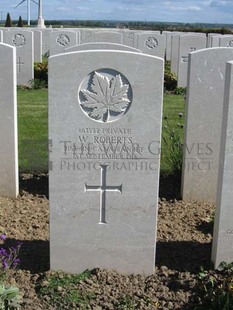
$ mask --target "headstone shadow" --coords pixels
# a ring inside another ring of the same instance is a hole
[[[20,240],[8,238],[2,247],[6,249],[10,247],[14,247],[18,242],[22,243],[21,247],[20,248],[18,258],[20,259],[20,263],[18,267],[22,270],[28,270],[33,274],[47,271],[50,269],[49,258],[49,241],[39,240]]]
[[[211,263],[211,243],[200,243],[196,241],[158,241],[156,248],[156,266],[160,267],[165,266],[170,269],[175,270],[182,272],[188,271],[189,272],[198,272],[200,269],[200,267],[208,268]]]

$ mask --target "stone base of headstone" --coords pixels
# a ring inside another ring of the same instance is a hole
[[[37,28],[46,28],[44,21],[45,20],[41,17],[39,17],[37,21]]]

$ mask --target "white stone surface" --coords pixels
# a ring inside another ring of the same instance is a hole
[[[42,31],[42,55],[45,56],[49,56],[50,40],[50,33],[54,31],[53,30],[52,28],[44,28],[46,29],[41,29]]]
[[[42,32],[38,30],[33,30],[34,36],[34,61],[37,62],[42,62]]]
[[[17,74],[17,85],[30,85],[30,81],[34,78],[34,39],[33,32],[25,30],[17,29],[19,30],[13,30],[4,32],[4,43],[11,45],[16,47],[16,54]]]
[[[176,73],[174,74],[178,75],[178,71],[179,53],[179,47],[180,35],[178,34],[173,34],[171,40],[171,72]]]
[[[222,47],[233,47],[233,35],[226,35],[219,37],[219,46]]]
[[[57,54],[64,53],[66,48],[79,44],[78,32],[72,31],[62,30],[58,30],[60,31],[54,31],[50,33],[50,56]]]
[[[1,73],[0,78],[0,87],[1,91],[0,104],[0,174],[0,196],[15,198],[17,197],[19,190],[18,167],[18,147],[17,124],[17,106],[16,83],[16,51],[14,47],[1,43],[0,46],[0,69]]]
[[[102,49],[109,50],[107,49],[114,50],[122,50],[136,52],[140,53],[140,50],[138,50],[132,47],[120,44],[112,43],[101,42],[97,43],[96,42],[92,43],[87,43],[74,46],[65,49],[65,52],[81,51],[86,50],[104,50]]]
[[[216,203],[216,197],[218,174],[222,119],[225,69],[225,63],[233,59],[233,48],[209,48],[207,49],[190,53],[188,79],[188,89],[186,105],[186,126],[184,143],[185,143],[183,163],[182,188],[182,194],[183,200],[188,201],[195,200]]]
[[[139,33],[138,32],[136,41],[134,47],[138,49],[143,53],[162,58],[166,57],[165,56],[165,35],[162,35],[155,32],[142,32],[144,33]]]
[[[159,176],[159,152],[161,136],[161,124],[163,85],[163,60],[155,57],[133,52],[104,50],[75,52],[53,56],[49,60],[49,135],[53,147],[50,156],[49,192],[50,198],[50,248],[52,269],[78,273],[96,267],[116,270],[120,272],[150,274],[154,272],[155,258],[155,239]],[[109,111],[103,103],[108,97]],[[110,97],[110,89],[114,97]]]
[[[214,263],[215,268],[217,268],[221,262],[231,263],[233,260],[233,226],[232,222],[233,216],[233,210],[232,206],[233,196],[232,186],[233,182],[233,61],[226,63],[225,85],[224,94],[224,105],[222,122],[220,155],[217,198],[215,215],[214,230],[212,249],[212,260]]]
[[[178,67],[178,81],[177,86],[180,87],[186,87],[187,85],[187,80],[188,60],[188,56],[189,52],[190,52],[206,48],[206,38],[207,37],[199,35],[192,34],[188,35],[180,35],[179,46]]]
[[[123,38],[122,34],[116,31],[98,30],[87,29],[85,30],[81,30],[81,43],[101,42],[105,42],[122,44],[123,40]]]

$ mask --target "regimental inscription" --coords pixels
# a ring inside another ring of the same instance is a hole
[[[156,38],[152,37],[149,37],[145,42],[146,47],[149,49],[153,49],[157,47],[158,46],[158,42]]]
[[[70,43],[70,39],[68,35],[64,34],[61,34],[57,37],[56,42],[61,46],[66,46]]]
[[[26,39],[24,35],[22,34],[15,34],[15,35],[12,39],[12,44],[16,47],[21,47],[26,44]]]
[[[86,115],[92,119],[99,122],[106,123],[116,121],[122,117],[128,110],[131,104],[132,100],[132,90],[129,81],[123,75],[118,72],[114,70],[108,69],[102,69],[93,72],[88,75],[88,77],[83,80],[80,86],[78,94],[79,103],[81,108]]]
[[[95,191],[100,192],[100,215],[99,224],[107,224],[106,219],[106,192],[117,192],[122,193],[122,184],[118,186],[107,186],[106,183],[106,179],[107,169],[108,165],[100,165],[101,172],[100,183],[102,184],[98,185],[87,185],[86,182],[84,188],[85,192],[90,191]]]
[[[233,47],[233,40],[229,41],[229,42],[227,46],[228,47]]]

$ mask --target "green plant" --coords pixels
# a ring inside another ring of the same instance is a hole
[[[186,88],[184,87],[176,87],[174,91],[174,94],[177,95],[186,95]]]
[[[9,13],[7,13],[7,15],[5,23],[5,27],[12,27],[12,21]]]
[[[68,309],[76,309],[76,307],[82,307],[89,304],[90,300],[95,298],[95,294],[90,292],[85,292],[78,289],[77,286],[80,281],[83,281],[91,276],[90,271],[85,271],[84,273],[76,275],[68,274],[61,272],[55,272],[51,274],[40,283],[40,287],[39,292],[40,296],[49,296],[49,304],[53,306],[57,309],[65,308]]]
[[[23,26],[23,21],[21,16],[19,16],[19,18],[18,22],[17,27],[23,27],[24,25]]]
[[[17,267],[20,261],[18,258],[19,251],[21,246],[21,242],[17,242],[16,245],[12,246],[7,249],[2,247],[0,249],[0,279],[3,279],[7,270],[9,269],[13,269]],[[0,237],[0,242],[3,243],[6,241],[6,236],[5,234],[1,234]]]
[[[35,78],[37,79],[30,80],[30,83],[31,89],[36,89],[34,90],[45,88],[47,87],[46,82],[43,80],[39,79]]]
[[[120,298],[116,307],[117,309],[121,309],[124,310],[122,309],[132,310],[137,309],[137,304],[133,299],[131,296],[127,295],[125,295]]]
[[[184,125],[179,122],[178,121],[177,126],[174,130],[174,127],[170,125],[170,123],[168,117],[164,116],[163,127],[162,138],[164,143],[164,147],[166,147],[166,151],[165,153],[162,147],[162,159],[167,162],[170,168],[170,171],[174,174],[180,175],[181,173],[183,154],[183,126]],[[179,113],[178,115],[181,120],[183,117],[183,113]]]
[[[22,296],[18,288],[14,286],[11,286],[7,288],[2,284],[0,284],[0,310],[10,310],[19,309],[22,298]]]
[[[200,306],[198,306],[194,309],[213,310],[233,310],[233,263],[228,264],[223,261],[219,266],[217,270],[208,270],[210,271],[203,270],[199,273],[198,280],[199,280],[198,284],[200,300]]]
[[[46,88],[48,85],[48,63],[46,62],[40,63],[36,62],[34,65],[34,79],[37,80],[43,81],[43,82]]]
[[[165,91],[174,91],[176,89],[177,85],[177,78],[175,74],[171,72],[170,66],[170,62],[168,61],[165,62],[164,80],[164,87]]]

